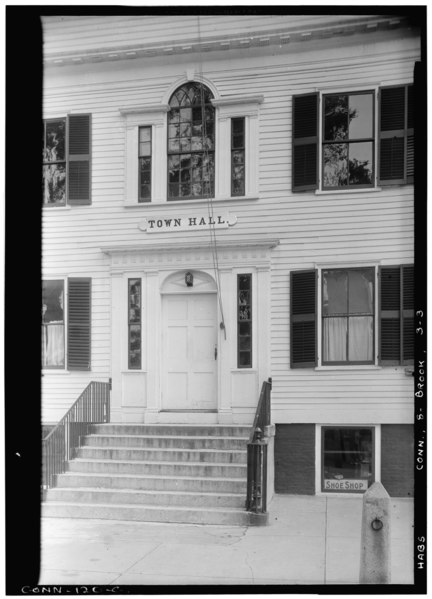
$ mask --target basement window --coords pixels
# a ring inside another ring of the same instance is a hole
[[[375,479],[375,450],[374,427],[351,427],[347,426],[331,427],[321,427],[321,492],[332,492],[357,493],[366,491]]]

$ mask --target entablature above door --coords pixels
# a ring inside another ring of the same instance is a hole
[[[111,258],[110,268],[112,273],[120,273],[139,269],[148,270],[171,270],[183,268],[208,269],[213,269],[216,260],[219,269],[228,269],[235,266],[254,266],[258,268],[269,268],[271,261],[271,250],[279,245],[279,239],[252,239],[241,241],[217,241],[215,250],[215,244],[199,242],[173,244],[168,246],[164,244],[149,244],[108,246],[100,248],[102,252]]]

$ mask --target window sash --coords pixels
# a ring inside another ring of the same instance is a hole
[[[322,96],[322,109],[321,144],[321,171],[322,181],[321,188],[325,190],[370,188],[375,186],[375,95],[373,91],[366,90],[357,92],[330,94],[326,94]],[[326,98],[340,96],[348,96],[348,110],[349,108],[349,98],[361,95],[370,95],[372,99],[371,108],[372,106],[371,123],[371,135],[360,138],[349,138],[349,121],[347,128],[347,137],[339,140],[326,139],[325,130],[326,125],[325,120]],[[346,162],[347,160],[346,171],[347,175],[346,184],[340,185],[325,184],[326,171],[325,152],[326,148],[335,148],[342,145],[346,146]],[[370,163],[371,165],[370,174],[371,183],[350,183],[350,160],[351,150],[354,154],[354,145],[363,143],[362,144],[368,143],[371,147],[371,156]]]
[[[346,268],[324,269],[320,272],[322,276],[321,293],[321,314],[322,330],[321,334],[322,356],[321,365],[374,364],[375,358],[375,268]],[[346,309],[325,315],[324,304],[324,296],[325,274],[337,271],[346,274]],[[350,272],[369,272],[372,285],[372,290],[370,299],[372,310],[353,311],[350,306]],[[365,352],[371,356],[357,359],[351,359],[354,352],[361,354]],[[368,327],[356,326],[361,324],[360,319],[370,324]],[[345,328],[341,327],[346,322]],[[336,344],[339,337],[339,345]]]

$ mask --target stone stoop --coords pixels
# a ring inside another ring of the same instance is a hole
[[[58,477],[57,486],[48,490],[42,509],[42,517],[86,518],[204,524],[245,525],[258,524],[256,516],[245,511],[247,472],[247,442],[251,427],[236,425],[228,425],[103,424],[95,425],[92,433],[86,437],[75,458],[68,463],[68,471]]]

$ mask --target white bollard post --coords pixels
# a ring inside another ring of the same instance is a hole
[[[360,569],[360,584],[390,584],[390,527],[391,523],[390,498],[383,485],[379,482],[374,482],[364,495],[363,500]]]

